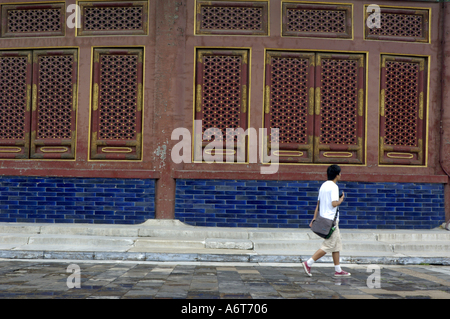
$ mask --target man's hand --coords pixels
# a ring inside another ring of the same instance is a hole
[[[312,228],[312,225],[315,220],[316,219],[314,219],[310,222],[309,227]]]

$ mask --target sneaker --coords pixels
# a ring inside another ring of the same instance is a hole
[[[311,267],[308,266],[306,262],[304,262],[302,263],[306,274],[311,277],[312,276],[311,271]]]
[[[334,276],[336,277],[340,277],[351,276],[351,273],[345,272],[346,271],[342,271],[340,272],[335,272]]]

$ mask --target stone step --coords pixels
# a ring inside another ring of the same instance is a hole
[[[94,250],[98,247],[120,247],[121,251],[125,247],[134,247],[142,249],[149,248],[185,248],[208,249],[222,249],[253,250],[257,251],[268,250],[315,250],[319,248],[323,240],[317,236],[309,234],[298,236],[301,240],[296,239],[282,240],[270,236],[262,238],[266,236],[253,236],[260,239],[207,238],[151,237],[127,237],[72,235],[57,235],[37,234],[8,233],[0,235],[0,245],[6,247],[29,247],[38,246],[42,247],[46,245],[53,246],[76,247],[90,247]],[[443,251],[450,251],[450,241],[445,240],[447,234],[429,234],[429,236],[411,236],[414,240],[407,241],[405,236],[397,236],[377,237],[384,240],[371,240],[372,236],[367,236],[365,240],[359,236],[353,236],[353,234],[342,234],[343,240],[343,250],[350,251],[360,251],[401,252],[434,250]],[[440,239],[438,240],[425,240],[427,239]]]
[[[320,239],[309,229],[274,229],[240,228],[198,227],[187,225],[176,220],[150,220],[140,225],[108,225],[64,224],[41,224],[19,223],[0,223],[0,234],[14,233],[12,234],[67,235],[91,236],[132,237],[154,237],[188,239],[197,239],[218,238],[258,240],[262,239],[273,240],[299,240]],[[342,239],[355,241],[372,240],[393,243],[417,241],[450,241],[450,232],[442,230],[394,230],[357,230],[341,229]]]
[[[7,244],[20,246],[45,245],[60,245],[76,247],[77,246],[88,246],[94,249],[99,246],[127,246],[132,247],[136,238],[130,237],[95,236],[65,235],[52,235],[30,234],[22,234],[8,233],[6,234],[0,234],[0,244]]]
[[[91,246],[95,249],[95,246],[131,246],[134,244],[135,238],[122,237],[102,236],[89,236],[67,235],[34,235],[29,237],[28,245],[61,245],[84,246]]]
[[[219,238],[242,239],[248,239],[248,232],[240,230],[235,231],[218,228],[216,230],[212,230],[192,227],[192,229],[188,228],[173,229],[155,228],[141,228],[139,231],[139,237],[156,237],[169,238],[173,237],[181,239],[201,239],[205,240],[207,238]]]
[[[31,235],[19,233],[7,233],[5,234],[0,234],[0,244],[4,245],[26,245],[30,236]]]
[[[420,243],[407,243],[395,244],[391,244],[394,252],[402,253],[419,252],[426,252],[430,251],[442,253],[443,252],[449,254],[450,252],[450,242],[434,241],[427,241]]]
[[[165,238],[161,237],[155,237],[145,238],[141,237],[135,240],[134,248],[138,249],[167,248],[194,248],[201,249],[205,248],[205,241],[201,239],[197,240],[193,239]]]
[[[263,251],[268,250],[272,251],[281,250],[306,251],[315,251],[321,247],[323,240],[319,239],[314,240],[286,241],[285,240],[273,241],[258,240],[253,242],[255,251]],[[387,252],[391,252],[392,250],[389,244],[382,243],[375,241],[343,241],[343,251],[370,251]]]
[[[208,238],[205,242],[205,248],[208,249],[222,249],[245,250],[253,250],[254,248],[254,244],[251,240],[245,239],[238,239],[218,238]]]
[[[378,233],[377,236],[378,241],[393,243],[404,242],[412,242],[435,241],[444,241],[442,242],[449,241],[450,243],[450,232],[438,232],[416,233],[405,233],[401,232],[397,233]]]

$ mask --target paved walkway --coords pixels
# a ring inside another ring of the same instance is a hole
[[[225,311],[226,304],[209,300],[202,303],[201,299],[287,299],[292,298],[315,299],[450,299],[450,266],[380,266],[380,288],[369,288],[368,277],[377,273],[367,271],[367,265],[342,265],[344,270],[351,272],[353,276],[346,278],[333,278],[334,268],[325,264],[317,264],[313,266],[312,277],[306,276],[301,265],[296,264],[202,263],[162,263],[115,261],[103,262],[93,261],[5,260],[0,260],[0,299],[14,298],[77,299],[117,299],[166,298],[199,299],[174,303],[169,312],[180,313],[189,305],[191,311],[200,304],[216,305],[216,314]],[[80,288],[69,288],[68,284],[76,285],[76,273],[66,271],[70,265],[80,268]],[[266,310],[271,313],[282,310],[280,304],[265,300]],[[369,284],[375,285],[377,281],[370,279]]]

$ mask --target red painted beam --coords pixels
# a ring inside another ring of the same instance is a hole
[[[322,173],[316,173],[288,172],[264,175],[259,172],[237,171],[215,171],[193,170],[180,170],[174,172],[174,179],[217,179],[240,180],[291,180],[300,181],[304,180],[308,181],[313,180],[326,180],[326,172]],[[360,174],[348,173],[343,172],[342,181],[361,182],[380,182],[413,183],[435,183],[448,184],[448,176],[444,175],[422,175],[378,174],[364,173]]]
[[[153,170],[135,170],[103,169],[99,170],[81,169],[66,169],[56,168],[51,170],[47,169],[0,169],[0,176],[30,176],[61,177],[71,177],[94,178],[112,178],[145,179],[160,179],[160,172]]]

